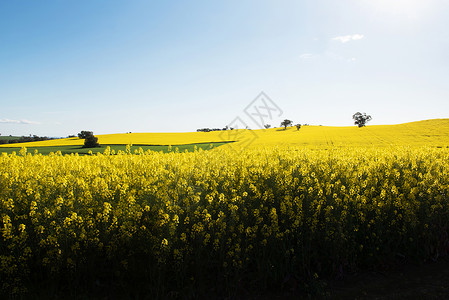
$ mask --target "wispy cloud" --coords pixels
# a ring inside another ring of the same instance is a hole
[[[355,34],[351,35],[339,36],[332,38],[332,40],[341,42],[342,43],[346,43],[350,41],[360,40],[364,38],[364,35],[362,34]]]
[[[305,60],[313,58],[315,55],[310,53],[303,53],[305,54],[301,54],[299,58]]]
[[[20,120],[2,119],[0,119],[0,123],[7,124],[31,124],[36,125],[41,124],[40,122],[25,120],[26,119]]]

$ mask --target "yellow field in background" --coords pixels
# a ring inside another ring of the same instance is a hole
[[[382,146],[395,145],[436,146],[449,146],[449,119],[441,119],[439,120],[430,120],[394,125],[378,125],[359,128],[355,126],[345,127],[317,126],[304,126],[298,131],[295,127],[289,128],[285,131],[279,128],[269,130],[265,132],[263,130],[254,132],[258,134],[253,144],[278,145],[315,146]]]
[[[231,146],[266,145],[326,146],[349,146],[353,145],[366,146],[409,145],[424,146],[439,146],[444,147],[449,146],[449,119],[434,119],[395,125],[374,125],[361,128],[354,126],[341,127],[323,126],[303,126],[299,131],[294,127],[290,127],[285,130],[281,128],[274,128],[266,130],[241,130],[210,132],[166,133],[138,133],[97,135],[100,144],[139,145],[173,145],[220,142],[237,141]],[[34,147],[57,146],[82,145],[84,141],[77,138],[62,139],[28,143],[0,145],[0,147]]]
[[[187,144],[208,143],[230,141],[224,138],[224,134],[221,132],[211,132],[207,133],[201,132],[192,132],[190,133],[135,133],[117,134],[97,135],[99,144],[110,145],[126,145],[130,144],[137,145],[180,145]],[[70,146],[83,145],[84,141],[85,140],[77,138],[69,138],[26,143],[0,145],[0,147],[15,147],[19,148],[24,147],[43,147],[66,146]]]

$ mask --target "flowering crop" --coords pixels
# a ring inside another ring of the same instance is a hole
[[[235,141],[242,146],[249,139],[256,137],[253,144],[260,145],[284,145],[329,147],[340,146],[388,146],[392,145],[435,146],[449,147],[449,119],[435,119],[396,125],[376,125],[359,128],[355,126],[343,127],[321,126],[302,126],[298,132],[295,128],[288,128],[284,131],[278,128],[274,128],[266,130],[237,130],[225,132],[220,131],[206,132],[162,133],[136,133],[118,134],[96,135],[99,139],[99,143],[103,145],[172,145],[208,143]],[[77,138],[68,138],[36,142],[0,145],[0,153],[2,147],[42,147],[83,145],[84,140]]]
[[[389,263],[398,255],[411,259],[430,259],[448,252],[449,196],[449,149],[424,147],[384,147],[380,149],[367,147],[319,149],[308,149],[292,146],[255,147],[236,152],[226,147],[188,153],[170,153],[142,152],[133,155],[122,152],[111,156],[109,152],[92,156],[27,154],[23,148],[18,155],[0,155],[0,276],[3,293],[19,293],[27,287],[27,283],[45,279],[60,282],[68,278],[79,284],[87,282],[144,282],[149,293],[185,292],[191,287],[218,292],[228,291],[240,283],[255,288],[267,285],[280,286],[287,276],[305,279],[311,276],[331,275],[339,272]]]

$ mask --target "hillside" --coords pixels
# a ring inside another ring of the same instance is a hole
[[[232,146],[282,145],[319,146],[366,146],[409,145],[445,147],[449,147],[449,119],[433,119],[395,125],[374,125],[361,128],[354,126],[339,127],[327,126],[303,126],[298,132],[294,126],[283,131],[283,128],[273,128],[266,130],[241,130],[208,132],[172,133],[136,133],[97,135],[100,144],[108,145],[175,145],[232,141],[238,142]],[[68,138],[38,142],[2,145],[0,147],[42,147],[78,145],[82,145],[84,141],[77,138]]]
[[[282,144],[312,146],[370,146],[405,145],[428,146],[439,146],[444,147],[449,146],[449,119],[436,119],[393,125],[376,125],[359,128],[355,126],[345,127],[319,126],[303,126],[298,132],[295,127],[286,129],[286,131],[278,129],[271,129],[267,132],[257,131],[258,136],[254,141],[254,145],[261,144]]]

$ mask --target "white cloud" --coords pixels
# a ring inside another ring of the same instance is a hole
[[[0,119],[0,123],[9,124],[35,124],[33,125],[42,124],[39,122],[32,121],[26,120],[18,120],[4,119]]]
[[[335,41],[340,41],[342,43],[346,43],[350,41],[359,40],[363,39],[364,37],[364,35],[362,34],[354,34],[352,35],[338,36],[331,39]]]

